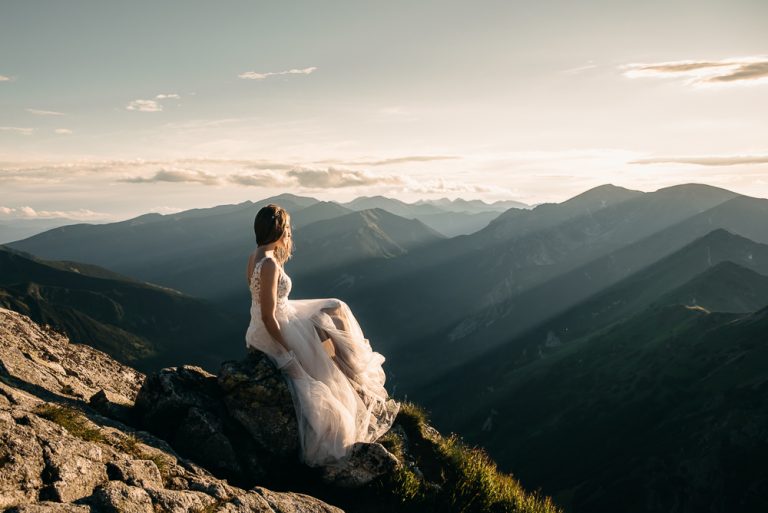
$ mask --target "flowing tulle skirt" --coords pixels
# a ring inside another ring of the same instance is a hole
[[[297,416],[302,461],[311,466],[327,465],[346,457],[355,442],[373,442],[389,430],[400,406],[389,397],[384,387],[385,375],[382,366],[384,357],[372,349],[350,309],[343,301],[333,298],[322,299],[290,300],[279,303],[276,316],[284,338],[291,351],[286,350],[269,335],[262,321],[258,303],[252,306],[252,320],[246,335],[246,345],[265,352],[285,376],[291,392]]]

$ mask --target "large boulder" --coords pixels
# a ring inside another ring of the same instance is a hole
[[[228,413],[241,424],[254,440],[276,457],[281,458],[294,458],[298,450],[298,426],[290,392],[281,374],[264,354],[258,351],[250,351],[248,356],[243,360],[226,362],[222,365],[218,375],[217,382],[222,393]]]
[[[250,352],[243,360],[224,362],[217,377],[198,367],[186,366],[167,368],[149,376],[138,393],[132,414],[140,426],[167,440],[176,450],[217,474],[245,486],[251,486],[268,478],[274,482],[282,474],[291,473],[298,464],[298,439],[296,418],[289,390],[282,376],[262,352]]]
[[[134,416],[144,428],[167,440],[176,450],[217,474],[243,486],[252,486],[268,479],[271,483],[280,482],[280,478],[310,471],[299,463],[298,425],[290,392],[282,375],[263,352],[251,351],[242,360],[223,363],[217,377],[198,367],[186,366],[165,369],[147,378],[136,399]],[[332,465],[319,469],[319,479],[330,485],[345,488],[359,488],[395,470],[400,462],[380,444],[357,443],[347,458]]]

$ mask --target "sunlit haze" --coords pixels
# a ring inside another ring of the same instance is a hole
[[[408,201],[442,197],[538,203],[563,200],[604,182],[644,191],[689,182],[704,183],[759,197],[768,197],[768,2],[752,0],[674,1],[388,1],[211,2],[170,0],[161,2],[46,1],[8,0],[0,4],[0,217],[60,216],[86,220],[122,219],[149,211],[165,212],[259,199],[286,192],[337,201],[380,194]]]

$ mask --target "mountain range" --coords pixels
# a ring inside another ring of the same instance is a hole
[[[102,266],[141,280],[176,289],[194,296],[215,299],[234,295],[240,299],[246,291],[243,275],[249,253],[254,249],[253,218],[258,209],[269,203],[278,203],[290,212],[295,226],[294,241],[297,248],[313,248],[303,255],[297,253],[296,271],[300,273],[334,266],[341,267],[351,262],[373,258],[390,258],[445,237],[417,219],[404,218],[378,208],[355,211],[334,203],[285,194],[255,202],[191,210],[171,215],[149,214],[122,222],[97,225],[82,224],[62,227],[8,245],[47,259],[78,261]],[[339,240],[338,248],[329,242]]]
[[[768,380],[761,343],[768,302],[768,201],[701,184],[684,184],[646,193],[606,184],[562,202],[496,212],[487,225],[468,234],[445,236],[426,221],[443,202],[404,204],[384,197],[362,198],[343,204],[285,195],[259,202],[188,211],[170,216],[151,214],[121,223],[57,228],[9,246],[46,259],[85,261],[111,270],[82,267],[86,274],[115,271],[132,278],[104,275],[103,279],[149,281],[163,286],[141,285],[203,304],[242,328],[247,325],[249,301],[243,265],[253,246],[251,223],[256,210],[266,202],[278,202],[292,211],[296,252],[286,269],[294,279],[292,297],[340,297],[349,304],[375,349],[386,356],[387,383],[397,396],[414,398],[431,410],[438,428],[455,431],[485,448],[527,486],[540,486],[568,511],[702,511],[754,511],[765,498],[764,478],[750,454],[763,455],[766,423],[758,393]],[[460,215],[488,214],[480,204]],[[7,296],[33,297],[9,286]],[[81,264],[44,262],[49,267]],[[454,208],[471,208],[455,200]]]
[[[0,218],[0,244],[8,243],[26,238],[60,226],[70,225],[79,223],[78,221],[62,217],[57,217],[53,218]]]

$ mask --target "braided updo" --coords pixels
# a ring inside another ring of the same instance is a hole
[[[290,223],[290,216],[287,211],[278,205],[274,204],[268,204],[259,210],[254,220],[254,230],[257,246],[268,244],[279,241],[282,243],[275,247],[275,255],[280,263],[284,263],[291,258],[293,251],[293,247]]]

